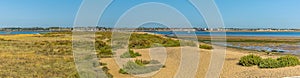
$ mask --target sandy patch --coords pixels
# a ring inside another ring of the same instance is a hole
[[[255,78],[257,77],[262,78],[260,77],[269,78],[277,78],[293,76],[300,76],[300,66],[271,69],[261,69],[256,66],[249,67],[245,67],[238,65],[237,64],[239,60],[239,58],[245,55],[251,54],[254,52],[244,50],[234,49],[228,48],[226,54],[225,62],[223,66],[222,73],[220,74],[221,78]],[[152,78],[170,78],[174,77],[179,67],[180,62],[181,58],[181,48],[179,47],[168,47],[170,48],[166,48],[167,53],[167,57],[165,65],[167,67],[161,69],[158,73],[151,77]],[[208,69],[208,67],[210,63],[211,56],[211,52],[212,51],[208,50],[201,49],[200,54],[200,58],[199,67],[197,73],[196,78],[204,78]],[[128,78],[133,76],[121,74],[118,73],[119,68],[112,58],[105,58],[100,61],[107,63],[110,70],[109,72],[112,73],[115,78]],[[143,55],[140,57],[137,59],[150,60],[149,51],[149,49],[138,49],[134,51],[141,53]],[[273,58],[281,56],[279,55],[267,55],[264,53],[256,53],[254,54],[259,55],[265,58],[269,57]]]

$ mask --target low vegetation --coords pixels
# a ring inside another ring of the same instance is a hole
[[[47,77],[70,78],[80,78],[76,68],[73,56],[72,47],[72,32],[50,32],[52,33],[47,33],[39,35],[10,35],[0,38],[0,63],[1,61],[0,68],[0,77],[11,77],[16,78],[25,77],[47,78]],[[114,54],[111,52],[111,48],[103,38],[97,39],[95,44],[96,48],[95,48],[97,53],[99,57],[104,58],[110,57]],[[105,63],[100,63],[107,76],[110,78],[114,77],[109,73],[108,74],[109,69],[105,65]],[[104,34],[108,33],[101,33]],[[107,38],[109,37],[104,37]]]
[[[45,41],[35,42],[33,46],[30,47],[34,47],[38,48],[38,50],[37,48],[35,52],[36,54],[51,55],[72,55],[72,44],[71,40],[58,40],[54,41]]]
[[[0,63],[1,61],[0,68],[0,77],[11,77],[15,78],[24,77],[28,77],[45,78],[49,77],[70,78],[78,78],[79,76],[78,72],[77,72],[73,56],[72,47],[72,32],[49,32],[51,33],[46,33],[38,35],[39,34],[33,35],[9,35],[4,37],[0,37]],[[170,38],[166,38],[159,36],[147,34],[139,34],[133,33],[130,38],[128,47],[132,49],[149,48],[156,44],[158,44],[167,47],[175,47],[180,45],[179,40],[174,40]],[[96,53],[99,58],[109,58],[113,57],[114,52],[112,52],[111,39],[112,32],[96,32],[95,47]],[[126,74],[128,72],[137,74],[140,73],[144,73],[151,72],[157,70],[163,66],[146,66],[150,62],[142,59],[138,59],[132,62],[128,62],[124,67],[123,70],[120,70],[120,73]],[[136,52],[133,52],[133,50],[129,50],[129,51],[125,53],[120,57],[127,58],[133,58],[142,55]],[[106,63],[101,63],[100,61],[100,66],[109,78],[114,77],[108,72],[109,70]]]
[[[150,63],[150,61],[140,59],[136,59],[135,62],[137,64],[141,66],[145,66],[145,65]]]
[[[245,56],[240,59],[239,64],[241,64],[243,66],[250,66],[257,65],[261,62],[262,58],[259,56],[251,54],[252,55],[249,55]]]
[[[243,66],[249,66],[258,65],[258,67],[263,68],[275,68],[284,67],[295,66],[300,64],[299,59],[295,56],[288,55],[280,57],[276,59],[270,58],[262,59],[260,56],[252,55],[253,54],[245,56],[240,59],[239,64]]]
[[[207,49],[210,50],[214,48],[210,45],[206,44],[201,44],[200,43],[199,48],[203,49]]]
[[[159,70],[162,66],[162,65],[149,66],[145,66],[137,64],[137,63],[132,61],[128,61],[125,65],[122,66],[124,67],[119,70],[119,73],[124,74],[129,74],[127,73],[134,74],[143,74],[148,73]]]
[[[124,74],[128,74],[124,69],[120,69],[119,72],[119,73]]]
[[[111,70],[107,67],[105,66],[103,66],[102,69],[105,73],[107,77],[108,78],[113,78],[113,75],[107,71]]]
[[[280,66],[282,67],[291,66],[295,66],[300,64],[299,59],[297,57],[289,55],[286,56],[284,56],[276,59],[280,62]]]
[[[45,37],[42,33],[42,36],[12,35],[5,36],[4,38],[1,38],[0,43],[0,70],[0,77],[9,78],[20,78],[24,77],[26,78],[30,77],[37,78],[58,77],[67,78],[78,78],[79,76],[76,70],[74,59],[72,53],[72,46],[71,38],[67,38],[68,34],[63,34],[59,36],[61,37],[48,36],[52,34],[48,34]],[[59,32],[54,34],[59,35]],[[9,40],[12,39],[14,40]]]
[[[156,44],[160,44],[164,46],[165,47],[173,47],[180,46],[180,44],[179,40],[174,40],[170,38],[164,38],[159,36],[147,34],[138,34],[132,33],[134,34],[131,34],[129,46],[129,48],[139,49],[144,48],[149,48],[153,45]]]
[[[106,45],[108,44],[102,41],[98,40],[97,40],[95,44],[96,52],[97,52],[97,56],[100,58],[111,58],[113,55],[113,53],[110,45]]]
[[[270,58],[266,58],[266,59],[261,60],[258,66],[261,68],[277,68],[281,66],[279,66],[280,62],[278,60]]]
[[[51,32],[49,33],[45,33],[41,35],[43,36],[36,36],[39,37],[65,37],[67,35],[71,35],[73,33],[71,32]]]
[[[8,39],[0,38],[0,41],[14,41],[9,39]]]
[[[142,55],[138,53],[133,51],[134,50],[128,50],[130,51],[124,53],[119,57],[124,58],[134,58],[138,56],[140,56]]]

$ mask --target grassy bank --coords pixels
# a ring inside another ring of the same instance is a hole
[[[1,40],[0,41],[0,70],[0,77],[12,77],[16,78],[23,77],[34,77],[38,78],[53,77],[78,77],[77,73],[73,59],[72,52],[71,39],[69,34],[65,34],[53,33],[54,34],[32,35],[10,35],[0,36]],[[59,35],[59,37],[56,36]]]
[[[0,35],[0,73],[0,77],[37,77],[41,78],[50,77],[62,77],[64,78],[69,77],[73,78],[78,76],[75,66],[72,50],[72,32],[54,32],[50,33],[36,35],[38,34],[32,35],[27,34],[21,35]],[[132,34],[130,40],[129,47],[134,49],[141,48],[148,48],[155,44],[160,44],[167,47],[179,46],[179,41],[152,35],[146,34]],[[112,46],[110,45],[111,41],[111,37],[112,33],[110,32],[97,32],[95,40],[96,41],[95,46],[96,51],[99,58],[111,58],[114,53],[111,50]],[[105,65],[105,63],[100,63],[103,67],[103,69],[110,70]]]

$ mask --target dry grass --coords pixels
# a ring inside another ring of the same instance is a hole
[[[55,37],[45,37],[42,35],[29,35],[25,34],[23,35],[1,35],[0,38],[3,40],[0,40],[0,73],[0,77],[14,77],[12,78],[29,77],[43,78],[50,77],[76,77],[77,72],[75,68],[75,65],[73,59],[71,45],[69,44],[56,44],[62,41],[70,41],[65,43],[71,43],[71,36]]]

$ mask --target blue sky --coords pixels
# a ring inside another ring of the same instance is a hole
[[[300,4],[299,6],[300,0],[215,0],[218,7],[222,16],[226,27],[231,28],[300,28]],[[0,0],[0,26],[5,27],[33,27],[66,26],[72,26],[78,10],[81,4],[81,0]],[[150,2],[158,2],[167,4],[175,8],[185,15],[194,27],[207,27],[202,17],[194,7],[186,0],[114,0],[104,13],[103,16],[99,22],[99,25],[109,27],[113,26],[120,16],[129,9],[134,6],[141,3]]]

